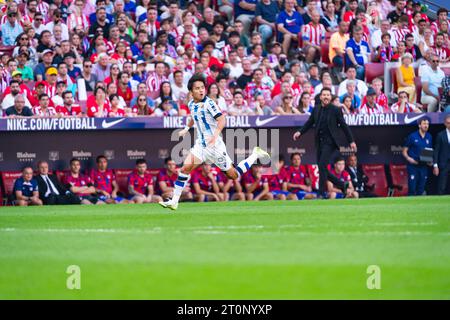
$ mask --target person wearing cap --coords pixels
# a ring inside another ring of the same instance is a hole
[[[376,103],[376,91],[371,87],[370,87],[367,92],[366,101],[359,109],[359,113],[362,114],[379,114],[384,113],[384,108]]]
[[[17,57],[18,64],[17,69],[16,71],[20,72],[22,76],[23,81],[27,82],[30,81],[34,80],[34,78],[33,69],[29,66],[26,65],[26,64],[28,60],[29,56],[28,52],[20,52],[18,56]]]
[[[42,62],[37,65],[34,70],[35,80],[38,81],[46,80],[46,70],[52,66],[53,55],[53,51],[51,49],[47,49],[43,51],[42,56]]]
[[[55,67],[51,67],[47,69],[46,74],[46,92],[51,99],[55,94],[56,96],[56,87],[58,72],[56,68]]]
[[[3,99],[1,105],[3,110],[5,110],[10,107],[14,105],[15,98],[19,95],[23,96],[24,98],[24,105],[27,107],[31,108],[31,105],[26,95],[26,94],[21,92],[20,82],[18,80],[14,79],[9,82],[10,83],[9,87],[5,90]],[[14,77],[18,77],[16,73]]]
[[[4,46],[13,46],[15,43],[17,37],[23,32],[23,28],[17,20],[17,12],[9,11],[7,13],[7,22],[5,23],[1,26],[2,40]]]

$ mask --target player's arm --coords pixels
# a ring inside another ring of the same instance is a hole
[[[209,142],[210,145],[214,145],[217,139],[220,135],[226,124],[226,119],[224,115],[222,114],[221,114],[215,118],[217,122],[217,127],[212,137]]]
[[[236,192],[241,193],[243,192],[241,183],[240,182],[238,179],[235,179],[234,182],[234,187],[236,191]]]
[[[229,178],[227,182],[225,185],[222,181],[220,184],[222,185],[221,188],[223,192],[228,192],[230,189],[233,182],[234,181],[230,179]]]
[[[201,189],[200,186],[201,185],[197,182],[194,182],[193,185],[194,190],[196,194],[201,195],[201,194],[205,195],[214,196],[212,197],[217,197],[217,195],[211,192],[206,191]]]
[[[341,193],[342,192],[341,190],[334,187],[333,183],[332,183],[329,181],[327,181],[327,190],[329,190],[329,192]]]
[[[135,190],[133,185],[131,184],[129,184],[128,187],[128,192],[130,195],[137,196],[143,196],[143,195]]]
[[[118,184],[117,184],[116,180],[113,180],[112,183],[113,188],[111,196],[114,198],[117,197],[117,193],[119,190]]]
[[[182,137],[187,134],[190,129],[194,125],[194,121],[192,117],[188,117],[187,122],[185,128],[178,133],[179,136]]]
[[[246,189],[248,193],[253,193],[255,190],[259,185],[259,183],[261,179],[260,177],[257,177],[253,183],[247,184],[246,185]]]
[[[214,177],[210,177],[211,183],[212,181],[212,186],[215,194],[218,195],[220,193],[220,189],[218,184],[215,178]]]
[[[265,182],[263,185],[263,189],[261,193],[253,199],[256,201],[260,200],[262,197],[269,193],[269,186],[268,182]]]
[[[306,185],[300,184],[296,184],[288,182],[287,184],[287,188],[292,189],[290,188],[295,189],[300,189],[307,192],[311,192],[312,191],[311,187],[310,187]]]
[[[154,193],[154,188],[152,184],[149,184],[147,190],[147,198],[151,198],[150,199],[153,197]]]
[[[30,197],[24,196],[22,192],[23,191],[17,190],[15,192],[15,196],[17,200],[21,200],[26,201],[30,200]]]
[[[173,188],[167,186],[167,183],[164,181],[159,181],[159,186],[160,190],[164,193],[171,191],[172,191]]]

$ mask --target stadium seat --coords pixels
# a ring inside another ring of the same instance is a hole
[[[114,171],[116,176],[116,180],[119,187],[119,191],[125,194],[126,195],[128,195],[128,175],[133,172],[133,169],[115,169]]]
[[[366,83],[371,83],[374,78],[378,77],[382,77],[384,74],[384,64],[382,63],[368,63],[366,64],[365,65],[365,69]]]
[[[323,42],[321,45],[321,50],[322,62],[328,65],[331,65],[331,62],[329,58],[329,43],[327,42]]]
[[[391,195],[395,197],[403,196],[407,196],[408,194],[408,177],[407,172],[406,165],[402,164],[400,165],[390,164],[389,167],[389,171],[391,179]]]
[[[397,93],[398,87],[396,75],[396,68],[392,68],[389,70],[392,86],[393,91],[391,92]]]
[[[0,173],[0,175],[3,185],[3,194],[6,199],[6,204],[9,204],[11,199],[12,199],[14,184],[16,179],[20,177],[22,175],[21,171],[4,171]]]
[[[416,101],[417,103],[421,103],[422,85],[421,79],[420,77],[416,77],[414,80],[416,88]]]
[[[55,173],[58,179],[61,183],[63,183],[63,179],[65,175],[69,173],[69,170],[65,170],[61,171],[57,170]]]
[[[384,165],[382,164],[363,164],[362,169],[365,174],[369,180],[367,184],[369,187],[373,186],[373,193],[380,197],[384,197],[388,196],[388,185]]]
[[[314,164],[307,164],[306,166],[305,164],[306,171],[308,174],[311,180],[312,189],[317,190],[319,189],[319,176],[318,165]]]

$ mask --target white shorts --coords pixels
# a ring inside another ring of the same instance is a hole
[[[221,138],[218,138],[215,145],[211,146],[203,147],[201,142],[196,142],[194,146],[190,150],[191,154],[192,154],[203,162],[210,164],[214,164],[222,171],[228,171],[232,166],[232,161],[227,152],[225,144]]]

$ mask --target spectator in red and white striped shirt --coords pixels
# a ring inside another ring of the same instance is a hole
[[[155,99],[159,96],[161,83],[165,81],[169,81],[165,74],[166,69],[166,65],[164,62],[158,61],[155,65],[155,70],[147,79],[147,87],[149,92],[149,96]]]
[[[321,44],[325,38],[325,28],[320,22],[320,16],[319,11],[315,10],[310,13],[311,18],[311,22],[304,26],[302,32],[303,48],[306,55],[306,61],[309,63],[316,62],[320,59],[321,53]]]
[[[367,92],[366,101],[359,109],[359,113],[362,114],[379,114],[384,113],[384,108],[377,104],[376,101],[376,95],[377,95],[375,91],[372,87],[370,87]]]
[[[439,8],[437,12],[437,18],[430,26],[432,31],[435,35],[440,32],[440,26],[441,22],[446,22],[448,26],[447,30],[450,30],[450,21],[448,18],[448,10],[445,8]]]
[[[438,54],[441,63],[445,63],[450,61],[450,49],[446,47],[444,47],[444,42],[445,36],[443,33],[439,33],[436,37],[435,46],[433,47],[433,51],[437,56]]]
[[[39,105],[33,108],[33,114],[39,117],[53,117],[57,115],[56,109],[53,107],[49,106],[50,100],[49,96],[46,94],[41,94],[39,97]]]

